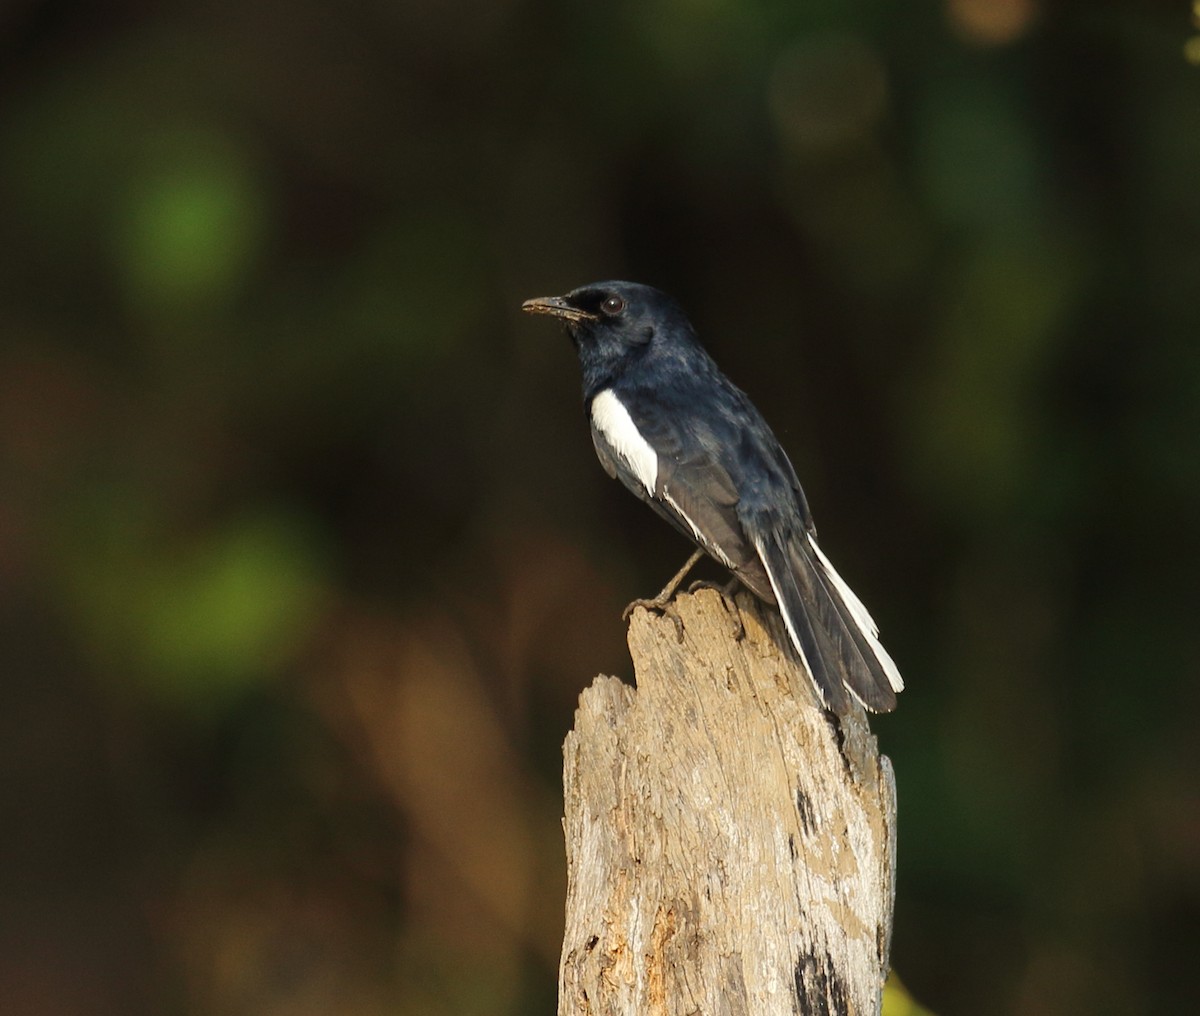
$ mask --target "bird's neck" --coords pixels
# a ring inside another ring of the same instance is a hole
[[[604,390],[612,387],[614,381],[618,375],[606,366],[600,365],[593,367],[584,366],[582,372],[582,388],[585,405],[589,405],[596,395]]]
[[[651,353],[650,346],[629,348],[625,347],[618,351],[598,350],[594,349],[581,352],[580,359],[584,400],[587,405],[600,392],[620,383],[621,378]]]

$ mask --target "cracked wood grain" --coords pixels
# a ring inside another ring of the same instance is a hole
[[[778,618],[744,593],[734,609],[713,590],[703,590],[674,600],[678,621],[639,609],[630,618],[629,642],[638,688],[601,675],[584,693],[563,749],[568,888],[559,998],[559,1016],[736,1016],[879,1013],[887,969],[894,898],[895,790],[890,762],[879,754],[862,710],[837,720],[819,706],[805,674],[788,649]]]

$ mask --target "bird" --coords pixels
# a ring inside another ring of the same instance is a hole
[[[580,361],[584,407],[597,455],[604,469],[698,547],[691,559],[655,601],[634,601],[662,608],[700,555],[711,556],[763,602],[779,609],[788,637],[826,709],[844,716],[852,699],[874,713],[894,710],[904,680],[879,639],[877,624],[820,547],[808,502],[784,449],[748,396],[725,376],[702,344],[680,305],[670,295],[648,285],[622,281],[604,281],[581,286],[561,296],[530,299],[521,304],[524,312],[556,318],[564,325]]]

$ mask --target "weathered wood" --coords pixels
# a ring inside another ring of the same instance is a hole
[[[740,619],[728,612],[718,592],[703,590],[673,602],[683,626],[681,642],[673,618],[638,610],[631,617],[629,640],[638,688],[601,675],[584,693],[564,749],[565,828],[568,868],[566,928],[560,974],[559,1016],[655,1016],[878,1013],[887,969],[894,895],[895,791],[890,762],[880,754],[862,711],[836,721],[819,707],[807,678],[788,650],[777,618],[746,593],[739,596]]]

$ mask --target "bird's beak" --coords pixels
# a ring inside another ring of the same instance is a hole
[[[545,297],[527,300],[522,305],[522,310],[528,313],[549,315],[563,319],[569,322],[594,321],[598,320],[598,316],[581,310],[571,305],[562,297]]]

